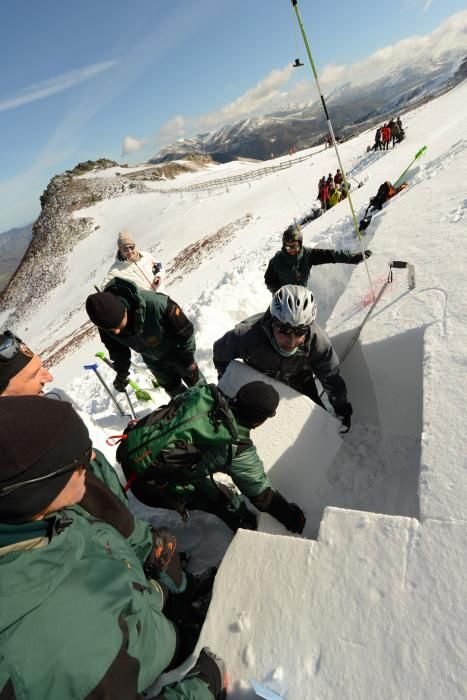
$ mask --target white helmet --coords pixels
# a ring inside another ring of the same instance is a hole
[[[312,324],[316,318],[317,314],[317,306],[311,291],[304,287],[290,284],[282,286],[273,296],[270,306],[270,312],[273,318],[282,323],[294,327],[308,326]]]

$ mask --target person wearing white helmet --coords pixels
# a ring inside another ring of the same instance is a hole
[[[346,433],[351,426],[352,405],[348,402],[346,385],[339,372],[339,359],[326,332],[316,322],[317,308],[313,293],[304,287],[296,285],[285,285],[274,294],[267,311],[244,320],[213,344],[213,361],[220,378],[231,360],[239,358],[259,371],[289,385],[324,408],[315,384],[315,376],[319,379],[336,414],[341,419]]]

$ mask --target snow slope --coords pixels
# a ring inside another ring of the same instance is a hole
[[[253,698],[248,681],[252,676],[288,698],[415,699],[461,699],[467,695],[466,644],[466,456],[464,423],[467,353],[465,295],[467,200],[465,193],[467,138],[467,83],[406,116],[407,140],[387,153],[365,153],[374,136],[367,133],[339,147],[348,174],[365,184],[353,192],[353,205],[360,216],[383,180],[395,181],[422,145],[428,144],[427,155],[406,175],[410,186],[374,216],[363,242],[373,250],[368,266],[374,292],[387,280],[389,260],[405,260],[415,265],[416,289],[408,291],[406,270],[397,270],[342,369],[354,408],[353,427],[324,470],[315,476],[318,505],[324,512],[317,540],[262,533],[238,532],[227,551],[216,580],[214,595],[200,644],[208,644],[225,657],[230,672],[233,700]],[[141,248],[156,252],[168,268],[185,247],[209,235],[212,245],[166,276],[166,289],[196,323],[199,364],[210,380],[216,379],[210,359],[213,341],[240,320],[267,307],[270,298],[262,280],[267,261],[280,245],[280,231],[313,206],[318,178],[337,168],[335,153],[329,149],[283,173],[213,193],[131,195],[98,203],[76,215],[92,216],[100,227],[74,249],[67,282],[36,308],[18,331],[36,350],[60,346],[65,336],[87,326],[83,300],[103,278],[113,259],[117,234],[122,227],[132,230]],[[371,290],[365,266],[334,265],[313,269],[310,283],[319,303],[319,318],[341,351],[367,313]],[[87,416],[96,446],[125,425],[93,377],[80,368],[100,349],[96,334],[53,369],[57,381]],[[150,512],[134,502],[134,511],[175,528],[183,547],[191,551],[194,570],[221,558],[232,536],[212,517],[196,513],[186,525],[173,514]],[[304,227],[305,243],[314,246],[359,249],[346,202]],[[287,476],[304,495],[321,436],[306,434],[310,465],[297,458],[287,463]],[[283,450],[291,449],[288,419],[275,426]],[[205,172],[206,180],[229,175],[233,167],[220,166]],[[201,172],[177,179],[177,183],[200,182]],[[268,469],[275,467],[264,446],[262,455]],[[317,510],[304,500],[299,502],[315,518]],[[251,170],[252,164],[235,164],[235,172]],[[149,383],[140,366],[137,376],[143,386]],[[166,400],[161,390],[154,394],[156,404]],[[111,381],[111,371],[103,366],[102,374]],[[138,411],[145,414],[148,405],[138,404]]]

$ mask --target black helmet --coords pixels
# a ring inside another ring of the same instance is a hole
[[[294,223],[287,228],[283,233],[282,242],[283,246],[288,243],[299,242],[301,247],[303,243],[303,237],[300,225],[298,223]]]

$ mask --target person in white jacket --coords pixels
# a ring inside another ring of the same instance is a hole
[[[123,278],[132,282],[140,288],[145,290],[162,292],[162,263],[158,261],[148,252],[138,250],[132,235],[129,231],[125,230],[119,233],[118,240],[118,248],[116,258],[114,262],[110,268],[104,281],[105,284],[115,277]]]

